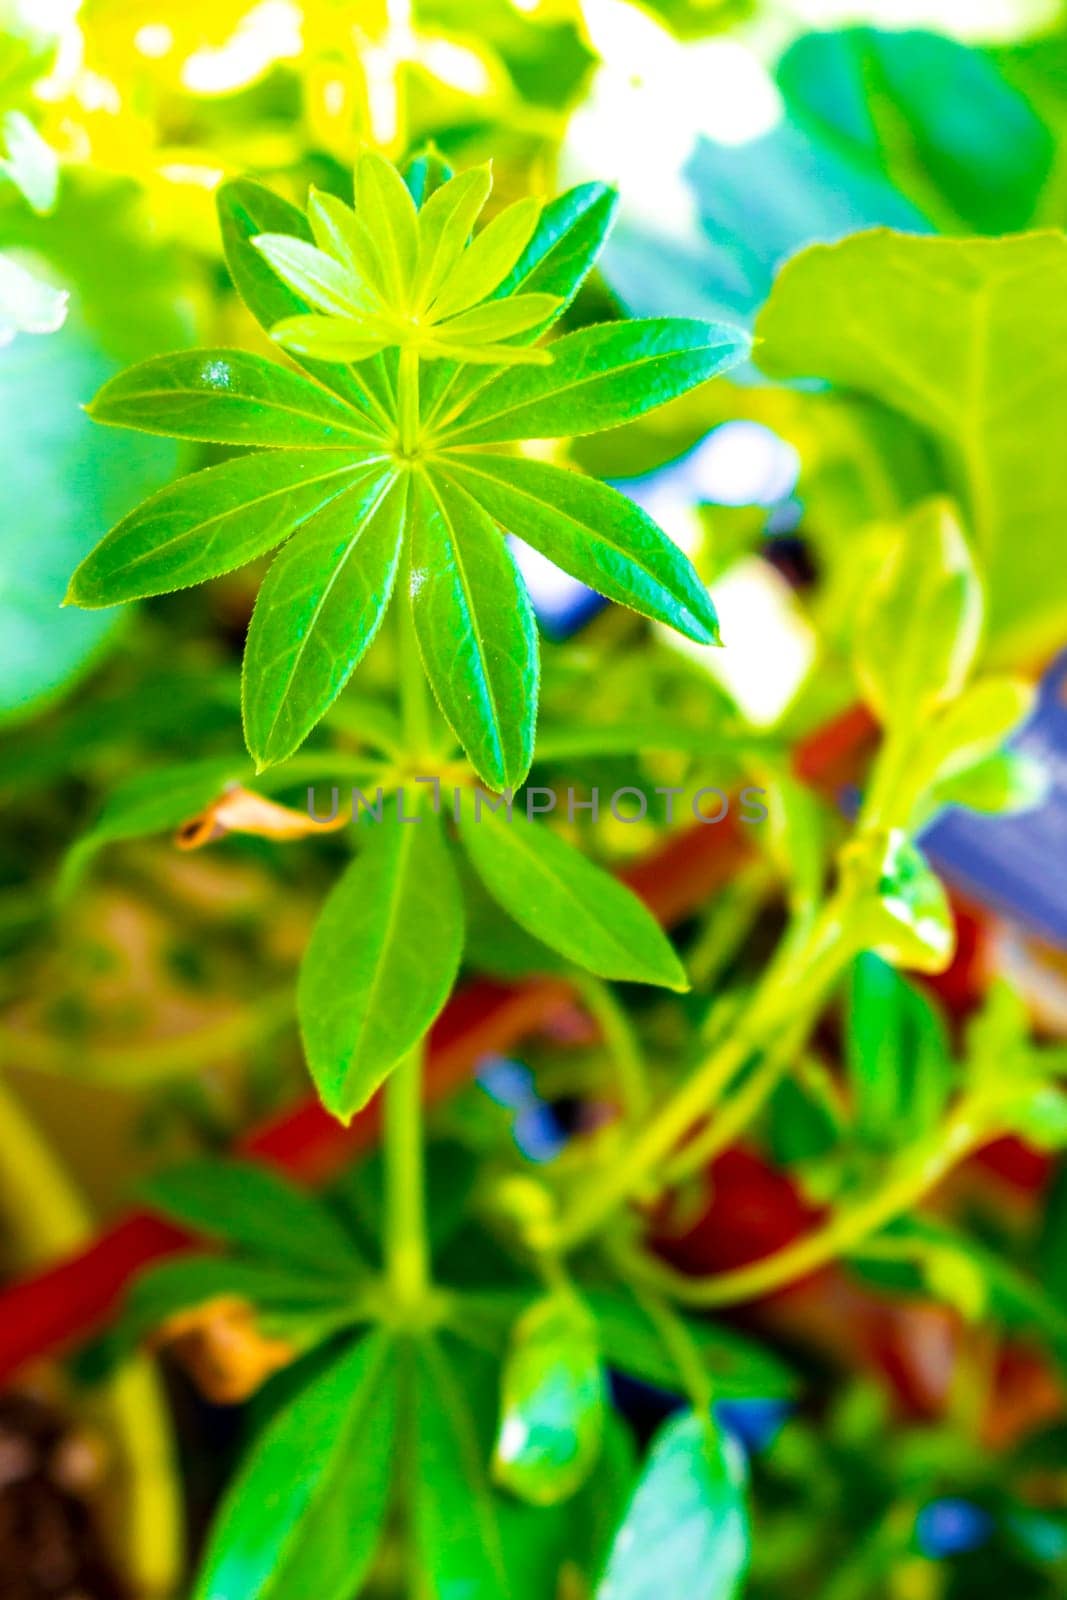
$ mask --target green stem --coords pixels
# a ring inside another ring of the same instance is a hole
[[[398,374],[398,404],[399,446],[401,453],[407,456],[413,455],[417,447],[419,432],[419,358],[416,348],[402,347],[400,351]]]
[[[649,1090],[646,1068],[640,1044],[627,1014],[608,985],[597,977],[584,972],[574,972],[574,983],[591,1017],[598,1025],[617,1077],[626,1115],[636,1121],[645,1114],[649,1103]]]
[[[719,1098],[754,1053],[768,1046],[792,1019],[798,991],[804,993],[806,1009],[813,1020],[823,997],[850,955],[845,905],[838,899],[832,899],[785,966],[774,966],[772,982],[762,984],[750,1004],[745,1020],[729,1036],[718,1042],[695,1072],[686,1080],[607,1171],[589,1187],[561,1219],[553,1236],[553,1248],[571,1250],[596,1231],[633,1192],[640,1188]]]
[[[884,1183],[818,1229],[773,1254],[744,1267],[705,1278],[692,1278],[640,1256],[628,1258],[628,1270],[648,1285],[679,1302],[703,1308],[720,1307],[760,1299],[804,1277],[855,1249],[859,1244],[920,1202],[982,1139],[979,1129],[962,1106],[934,1145],[897,1164]]]
[[[428,1286],[429,1274],[424,1205],[423,1141],[421,1107],[423,1046],[419,1045],[394,1068],[385,1088],[385,1141],[387,1220],[387,1270],[389,1287],[397,1307],[408,1310],[422,1303]]]

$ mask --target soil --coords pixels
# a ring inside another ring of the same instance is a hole
[[[92,1445],[72,1429],[68,1421],[43,1399],[29,1393],[0,1394],[0,1600],[129,1600],[105,1554],[85,1492],[92,1489]]]

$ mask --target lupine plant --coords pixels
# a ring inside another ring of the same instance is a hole
[[[883,736],[850,827],[790,775],[781,750],[706,713],[605,729],[553,726],[538,741],[539,645],[532,609],[507,536],[520,539],[612,600],[710,650],[720,638],[705,584],[678,547],[630,498],[552,459],[550,442],[623,426],[747,359],[751,341],[731,326],[677,319],[595,321],[553,336],[591,269],[612,221],[612,192],[589,183],[544,204],[522,197],[478,225],[492,187],[487,167],[451,174],[433,153],[400,170],[369,152],[355,166],[353,202],[313,189],[304,213],[250,180],[225,184],[218,199],[228,268],[247,307],[278,348],[278,357],[215,349],[152,358],[107,383],[90,407],[98,422],[246,450],[172,484],[121,520],[73,574],[69,603],[95,608],[168,593],[232,571],[281,547],[264,575],[245,645],[242,709],[249,763],[200,763],[119,793],[69,871],[103,843],[221,813],[235,782],[266,833],[294,814],[266,799],[272,784],[359,777],[355,854],[326,897],[302,961],[297,998],[307,1063],[324,1106],[345,1123],[382,1091],[383,1149],[315,1198],[250,1164],[203,1160],[150,1181],[150,1204],[219,1245],[143,1274],[126,1305],[118,1333],[182,1347],[210,1393],[230,1401],[263,1389],[265,1418],[221,1507],[192,1592],[196,1600],[348,1600],[358,1594],[495,1600],[595,1595],[597,1600],[730,1599],[744,1589],[751,1545],[744,1453],[723,1422],[723,1401],[794,1397],[797,1379],[751,1336],[694,1313],[757,1301],[841,1257],[934,1280],[965,1300],[968,1252],[950,1232],[907,1225],[910,1210],[975,1148],[1011,1130],[1057,1145],[1067,1134],[1059,1055],[1033,1045],[1008,996],[995,997],[964,1040],[951,1041],[931,1001],[897,969],[936,975],[951,961],[954,933],[947,895],[915,840],[929,818],[950,803],[998,812],[1034,803],[1041,785],[1026,759],[1003,746],[1032,703],[1027,684],[981,665],[986,598],[967,523],[974,507],[937,490],[873,533],[880,558],[852,622],[852,670]],[[746,921],[708,927],[686,950],[691,970],[641,900],[526,802],[531,766],[651,748],[691,758],[704,745],[768,796],[762,859],[787,886],[787,921],[760,972],[739,959]],[[456,985],[466,942],[493,971],[548,973],[574,987],[604,1037],[593,1085],[614,1113],[537,1166],[521,1162],[493,1115],[425,1131],[421,1104],[428,1033]],[[758,1260],[705,1277],[681,1272],[655,1250],[656,1230],[740,1134],[780,1108],[791,1085],[802,1105],[783,1137],[829,1207],[817,1226]],[[770,374],[832,378],[808,330],[819,305],[799,281],[811,259],[784,273],[764,315],[755,356]],[[610,1374],[682,1398],[638,1459],[614,1400]],[[849,1097],[821,1072],[812,1035],[847,988]],[[345,688],[382,630],[385,702]],[[612,982],[668,991],[667,1009],[635,1025]],[[311,737],[322,722],[355,736],[347,757]]]

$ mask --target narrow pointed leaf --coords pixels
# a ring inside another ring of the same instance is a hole
[[[495,344],[455,342],[448,338],[449,323],[442,326],[441,337],[420,345],[420,354],[427,360],[464,364],[476,368],[512,366],[548,365],[552,359],[549,350],[538,347],[527,347],[511,343]]]
[[[484,388],[442,433],[448,443],[491,443],[518,439],[574,436],[610,428],[635,419],[738,364],[748,353],[751,341],[743,331],[725,325],[680,318],[639,320],[592,326],[566,336],[552,345],[552,364],[543,371],[507,371]]]
[[[312,1379],[269,1423],[254,1443],[224,1502],[191,1600],[293,1600],[298,1596],[324,1600],[348,1600],[359,1591],[379,1541],[389,1499],[397,1403],[397,1379],[391,1348],[384,1334],[376,1333],[346,1349]]]
[[[139,1187],[139,1197],[151,1208],[207,1237],[220,1239],[253,1257],[333,1278],[362,1265],[349,1236],[327,1208],[301,1189],[256,1162],[204,1158],[155,1174]]]
[[[489,1483],[480,1433],[462,1382],[442,1346],[432,1338],[421,1342],[416,1351],[416,1407],[415,1537],[428,1600],[511,1600],[513,1592],[508,1579],[499,1505]]]
[[[402,175],[417,208],[423,208],[436,191],[453,178],[454,170],[432,141],[428,141],[404,166]]]
[[[526,776],[532,759],[538,692],[539,657],[536,627],[528,595],[501,532],[471,496],[442,476],[418,481],[412,516],[410,595],[420,651],[431,685],[445,715],[482,779],[496,789],[518,786]]]
[[[308,219],[317,247],[328,253],[360,283],[359,301],[371,310],[386,297],[387,287],[374,241],[363,221],[338,197],[312,188],[309,195]]]
[[[394,807],[388,808],[380,824],[369,823],[365,848],[343,875],[326,902],[310,940],[299,978],[298,1009],[311,1072],[326,1109],[346,1121],[365,1103],[393,1066],[423,1037],[447,999],[459,965],[463,934],[462,907],[456,878],[436,818],[423,812],[415,822],[404,822]],[[408,794],[408,815],[414,815],[414,800]]]
[[[527,458],[451,453],[444,457],[448,470],[502,526],[528,543],[595,590],[704,644],[718,643],[718,622],[712,599],[686,556],[642,509],[604,484],[575,472]]]
[[[85,559],[73,575],[68,600],[81,606],[100,607],[181,589],[235,569],[273,548],[366,470],[367,458],[352,452],[311,451],[274,451],[235,459],[191,475],[167,487],[124,518]]]
[[[261,768],[287,758],[302,742],[336,698],[374,638],[386,610],[395,581],[403,527],[406,484],[380,469],[362,476],[314,517],[277,557],[261,587],[248,634],[243,672],[243,712],[247,746]]]
[[[708,1420],[691,1413],[669,1420],[658,1433],[626,1515],[614,1541],[602,1579],[596,1591],[596,1600],[663,1600],[664,1595],[683,1596],[688,1600],[732,1600],[740,1594],[748,1565],[749,1531],[744,1499],[744,1466],[739,1447]]]
[[[417,212],[411,194],[393,165],[378,154],[367,151],[357,159],[354,175],[356,214],[373,238],[391,296],[403,305],[410,293],[415,270],[418,250]]]
[[[455,317],[442,327],[440,332],[450,340],[460,342],[503,341],[543,322],[552,312],[556,303],[550,296],[536,294],[519,296],[478,306]]]
[[[512,270],[532,237],[542,207],[536,198],[528,197],[515,202],[497,215],[476,237],[445,279],[434,305],[434,313],[439,319],[454,316],[486,298]]]
[[[492,300],[519,293],[544,293],[557,297],[557,304],[545,327],[558,318],[570,304],[595,261],[610,228],[617,204],[617,194],[602,184],[592,183],[574,187],[544,206],[530,240],[518,262],[493,293]],[[424,413],[445,415],[492,379],[483,373],[462,370],[453,365],[434,364],[424,385]],[[531,343],[544,328],[532,329],[521,337],[521,343]]]
[[[573,1293],[546,1297],[528,1308],[513,1326],[502,1376],[500,1425],[494,1455],[494,1476],[500,1484],[533,1505],[552,1505],[571,1496],[589,1475],[600,1449],[606,1407],[605,1386],[594,1319]]]
[[[358,315],[369,308],[366,297],[360,294],[353,276],[331,256],[316,246],[283,234],[263,234],[253,238],[252,243],[270,267],[293,292],[314,308],[324,313],[342,316]]]
[[[438,189],[423,205],[418,218],[419,243],[416,281],[418,297],[429,302],[435,297],[448,274],[460,257],[490,192],[492,180],[489,166],[482,166],[465,172]]]
[[[312,311],[311,305],[282,282],[251,241],[261,234],[285,234],[311,244],[313,236],[305,214],[267,188],[246,178],[223,183],[216,196],[224,256],[238,293],[259,324],[268,331],[283,320]],[[378,425],[389,424],[394,394],[384,357],[377,357],[363,362],[358,371],[308,360],[302,363],[327,386],[377,421]]]
[[[461,811],[460,837],[477,873],[494,899],[527,931],[580,966],[603,977],[654,984],[678,990],[687,988],[686,977],[671,944],[646,908],[631,891],[548,828],[526,820],[516,805],[509,820],[503,810],[491,812],[484,805],[477,814],[471,800]]]
[[[389,343],[390,333],[376,316],[338,317],[309,314],[285,319],[272,328],[271,337],[286,350],[297,356],[308,356],[317,361],[332,363],[361,362],[381,352]]]
[[[185,351],[157,357],[128,369],[105,384],[88,409],[94,420],[178,438],[245,446],[337,447],[374,444],[377,436],[364,414],[349,407],[329,391],[281,365],[244,351]]]

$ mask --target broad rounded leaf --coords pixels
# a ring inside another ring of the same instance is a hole
[[[293,1600],[293,1596],[314,1594],[315,1600],[350,1600],[359,1590],[379,1542],[389,1500],[397,1404],[397,1377],[391,1348],[384,1334],[376,1333],[344,1350],[266,1425],[229,1490],[213,1530],[204,1564],[191,1594],[193,1600]]]
[[[483,781],[498,789],[517,786],[526,777],[532,759],[538,696],[539,655],[536,627],[528,595],[503,537],[485,511],[465,490],[436,474],[416,481],[412,506],[410,598],[422,661],[440,706]]]
[[[374,471],[360,476],[306,523],[274,561],[259,592],[247,640],[243,676],[243,716],[248,747],[260,768],[285,759],[299,746],[339,694],[378,631],[393,590],[401,546],[407,485],[393,474]]]
[[[740,1448],[708,1419],[692,1413],[667,1421],[653,1441],[648,1460],[608,1557],[605,1573],[596,1591],[596,1600],[663,1600],[667,1595],[693,1600],[732,1600],[740,1594],[748,1564],[750,1536],[744,1497],[745,1473]]]
[[[335,395],[282,366],[245,351],[187,351],[158,357],[131,368],[109,381],[98,393],[89,409],[94,420],[178,438],[245,446],[338,447],[373,444],[379,439],[364,415],[341,402]]]
[[[605,1388],[595,1320],[574,1294],[562,1293],[543,1298],[526,1309],[513,1326],[502,1376],[500,1425],[494,1455],[494,1476],[498,1482],[524,1500],[537,1505],[551,1505],[572,1495],[587,1477],[599,1454],[606,1406]]]
[[[490,893],[521,927],[583,968],[607,978],[648,983],[683,991],[687,986],[685,974],[667,937],[635,894],[589,860],[550,829],[527,820],[516,807],[509,818],[503,808],[493,811],[468,799],[461,811],[460,836],[474,867]]]
[[[1033,659],[1062,642],[1067,615],[1067,570],[1062,559],[1060,532],[1067,516],[1067,452],[1062,449],[1062,371],[1058,354],[1067,335],[1067,239],[1058,231],[989,240],[926,239],[879,230],[799,253],[784,267],[757,325],[757,359],[764,372],[779,378],[819,377],[883,401],[930,431],[943,445],[950,479],[957,484],[989,591],[989,655],[998,660]]]
[[[718,643],[718,620],[712,600],[687,557],[641,508],[604,484],[573,471],[526,458],[450,452],[442,457],[442,467],[467,489],[501,525],[597,591],[704,644]]]
[[[524,368],[506,372],[482,389],[463,412],[441,428],[446,444],[494,443],[518,439],[574,436],[610,428],[639,417],[739,363],[749,353],[749,335],[731,327],[685,319],[651,319],[592,326],[561,338],[551,347],[552,363],[542,369]]]
[[[87,607],[101,607],[185,588],[236,569],[273,548],[349,486],[355,474],[363,474],[372,458],[350,452],[321,450],[309,453],[280,451],[240,457],[186,477],[149,499],[115,526],[80,565],[71,579],[67,602]]]
[[[845,1053],[858,1133],[865,1145],[889,1151],[925,1136],[936,1126],[952,1088],[954,1071],[946,1028],[930,1000],[877,956],[868,952],[858,958],[853,969],[848,1005]]]
[[[299,976],[298,1010],[310,1068],[323,1104],[345,1122],[365,1104],[391,1069],[421,1040],[449,996],[459,966],[463,933],[462,907],[457,880],[435,817],[417,812],[409,795],[411,821],[402,820],[398,806],[385,809],[381,823],[367,822],[364,848],[333,889],[315,925]]]

